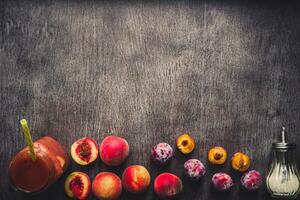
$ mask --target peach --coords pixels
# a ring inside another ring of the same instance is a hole
[[[183,187],[181,179],[175,175],[170,173],[163,173],[159,175],[158,175],[155,180],[154,183],[154,190],[158,197],[162,199],[168,199],[173,198],[179,195],[182,191]]]
[[[87,165],[93,162],[97,159],[98,155],[98,148],[95,140],[91,138],[87,137],[83,138],[82,138],[74,142],[71,147],[71,156],[72,158],[77,164],[82,165]]]
[[[150,175],[147,169],[144,167],[140,165],[132,165],[127,168],[126,168],[124,172],[123,171],[122,180],[123,188],[127,191],[133,193],[143,193],[149,186],[151,179]]]
[[[122,189],[122,184],[120,178],[115,174],[111,172],[102,172],[97,175],[96,176],[92,184],[92,190],[94,194],[98,199],[103,200],[115,200],[121,195]]]
[[[227,151],[222,147],[216,146],[218,147],[214,147],[209,150],[208,155],[208,159],[211,164],[219,165],[224,164],[227,158]]]
[[[81,199],[83,199],[82,200],[87,198],[90,192],[91,187],[91,183],[88,175],[82,172],[73,172],[67,177],[64,185],[65,191],[67,196],[72,198]]]
[[[194,149],[196,145],[195,142],[195,140],[188,134],[186,133],[181,135],[177,138],[176,143],[176,145],[179,151],[183,153],[183,154],[187,154],[191,153]]]
[[[236,152],[232,158],[232,160],[231,164],[233,169],[240,172],[244,172],[247,171],[250,166],[250,157],[247,155],[243,153],[239,152],[237,152],[237,154]]]
[[[116,136],[106,136],[100,145],[99,149],[100,153],[100,157],[105,164],[109,166],[117,166],[124,162],[127,158],[129,154],[129,147],[128,143],[124,138]]]

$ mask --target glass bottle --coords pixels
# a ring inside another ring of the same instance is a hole
[[[282,127],[281,136],[281,142],[277,142],[272,144],[272,158],[270,170],[267,176],[266,180],[266,184],[269,191],[272,197],[279,198],[291,198],[296,199],[298,194],[300,191],[300,178],[295,159],[295,149],[296,145],[291,143],[286,143],[286,132],[285,127]]]

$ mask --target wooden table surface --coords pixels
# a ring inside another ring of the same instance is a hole
[[[174,1],[155,2],[143,1],[47,1],[0,1],[0,170],[0,199],[28,199],[59,200],[66,199],[63,188],[63,183],[67,174],[75,170],[81,170],[88,173],[92,180],[99,171],[115,171],[119,176],[127,165],[140,164],[148,168],[152,176],[152,182],[160,172],[169,171],[183,178],[184,190],[179,199],[186,200],[200,199],[207,200],[270,199],[265,187],[254,193],[242,191],[239,181],[241,174],[232,171],[229,160],[219,168],[207,163],[207,150],[214,145],[225,146],[230,158],[234,152],[243,151],[250,155],[252,159],[251,169],[256,169],[266,176],[270,154],[271,143],[275,141],[280,129],[283,124],[287,126],[289,141],[300,143],[300,6],[294,3],[286,4],[270,2],[261,3],[246,1],[208,1],[196,2]],[[68,170],[60,180],[46,191],[36,196],[28,196],[15,192],[9,187],[8,168],[9,161],[25,144],[19,125],[20,118],[28,119],[35,140],[46,135],[54,136],[67,150],[76,139],[86,136],[92,137],[100,143],[105,136],[113,134],[125,137],[130,143],[131,153],[126,163],[118,168],[108,168],[98,159],[96,163],[88,167],[80,167],[73,162]],[[175,149],[175,139],[182,132],[190,132],[197,141],[197,147],[191,155],[185,156],[177,151],[171,164],[165,167],[159,167],[150,162],[150,148],[160,142],[169,142]],[[183,163],[189,158],[198,158],[207,166],[207,172],[202,181],[194,183],[187,180],[183,174]],[[212,175],[220,170],[230,173],[234,177],[235,187],[229,192],[224,194],[213,191],[210,182]],[[123,192],[121,199],[127,200],[138,199],[156,199],[152,186],[143,196],[133,196]],[[96,199],[91,195],[89,199]]]

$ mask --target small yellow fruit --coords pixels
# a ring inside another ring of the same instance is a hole
[[[209,150],[208,155],[208,159],[211,164],[219,165],[224,164],[227,158],[227,151],[222,147],[217,147],[219,146],[215,147],[214,147]]]
[[[177,138],[176,143],[176,145],[179,151],[183,153],[183,154],[187,154],[191,153],[194,149],[196,145],[195,142],[195,140],[188,134],[186,133],[181,135]]]
[[[248,170],[247,169],[250,167],[250,161],[251,163],[249,156],[243,153],[239,152],[237,152],[237,154],[236,152],[232,158],[232,160],[231,164],[233,169],[240,172],[244,172]]]

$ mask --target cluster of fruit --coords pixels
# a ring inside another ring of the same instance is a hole
[[[93,179],[92,185],[88,175],[82,172],[74,172],[69,175],[65,182],[65,189],[67,196],[80,199],[87,199],[91,189],[96,197],[101,200],[113,200],[118,198],[121,194],[122,188],[128,192],[135,194],[142,193],[149,187],[151,180],[150,174],[146,168],[140,165],[131,165],[125,169],[121,179],[115,174],[111,172],[101,172]],[[107,136],[101,143],[99,147],[94,139],[90,138],[82,138],[73,143],[71,147],[71,157],[78,165],[87,165],[95,161],[99,153],[102,162],[108,166],[117,166],[125,161],[129,154],[129,146],[127,141],[123,138],[116,136]],[[181,193],[183,187],[181,179],[176,175],[169,173],[162,173],[154,179],[154,190],[158,197],[162,199],[167,199],[172,198]],[[160,165],[165,165],[170,161],[174,154],[172,147],[166,143],[160,143],[151,148],[151,155],[154,162]],[[198,180],[204,175],[206,171],[205,167],[201,161],[197,159],[190,159],[184,163],[184,171],[186,176],[193,180]],[[241,180],[242,184],[246,189],[253,190],[259,188],[262,182],[261,176],[259,172],[252,170],[245,174]],[[225,173],[221,172],[213,175],[212,182],[215,188],[222,191],[229,190],[233,185],[232,177]],[[177,138],[176,143],[177,149],[184,154],[188,154],[192,152],[196,146],[193,138],[188,134],[183,134]],[[232,165],[233,169],[243,172],[247,171],[250,165],[250,159],[246,154],[240,153],[236,153],[232,159]],[[224,164],[227,158],[227,153],[225,149],[221,147],[213,147],[208,154],[208,159],[211,164]]]
[[[188,159],[184,164],[184,172],[186,176],[192,180],[199,180],[206,173],[206,169],[204,165],[200,160],[196,159]],[[173,154],[173,149],[169,144],[165,143],[160,143],[152,148],[152,156],[157,163],[162,164],[166,164],[172,158]],[[260,173],[255,170],[251,170],[243,175],[241,179],[241,183],[244,188],[248,190],[255,190],[259,188],[262,184],[262,177]],[[233,185],[233,181],[230,175],[224,172],[220,172],[213,175],[212,181],[214,188],[220,191],[225,191],[230,189]],[[250,165],[250,157],[244,153],[238,152],[233,155],[231,162],[231,165],[233,169],[239,172],[245,172],[249,169]],[[177,138],[176,143],[178,150],[184,154],[189,154],[194,150],[195,146],[195,140],[188,134],[182,134]],[[225,163],[227,159],[227,151],[222,147],[214,147],[209,150],[208,155],[208,160],[211,164],[216,165],[221,165]]]
[[[248,190],[254,190],[258,189],[261,185],[262,183],[262,179],[261,175],[258,171],[254,170],[251,170],[243,175],[241,179],[241,182],[242,186]],[[244,172],[248,170],[250,166],[250,160],[249,156],[243,153],[239,152],[238,152],[233,155],[231,162],[231,165],[233,169],[239,172]],[[214,185],[216,189],[223,191],[225,190],[229,190],[233,185],[233,181],[231,177],[227,174],[223,172],[219,172],[219,173],[214,174],[212,178],[213,185]],[[226,150],[222,147],[214,147],[209,150],[208,155],[208,159],[211,164],[220,165],[224,164],[227,158],[227,154]]]
[[[143,166],[133,165],[126,169],[123,174],[122,181],[115,173],[109,172],[102,172],[96,175],[92,183],[92,185],[88,174],[81,172],[74,172],[68,175],[64,185],[67,196],[78,199],[86,199],[89,195],[91,188],[94,194],[98,199],[105,200],[111,200],[116,199],[121,195],[122,189],[122,185],[126,190],[131,191],[139,190],[142,187],[147,187],[150,183],[150,176],[148,172]],[[115,136],[107,136],[102,142],[99,147],[94,139],[86,137],[78,140],[73,143],[71,147],[71,157],[78,165],[86,165],[90,164],[96,160],[99,154],[102,161],[104,163],[108,166],[118,166],[129,156],[129,146],[127,141],[123,138]],[[141,173],[144,176],[140,176]]]

